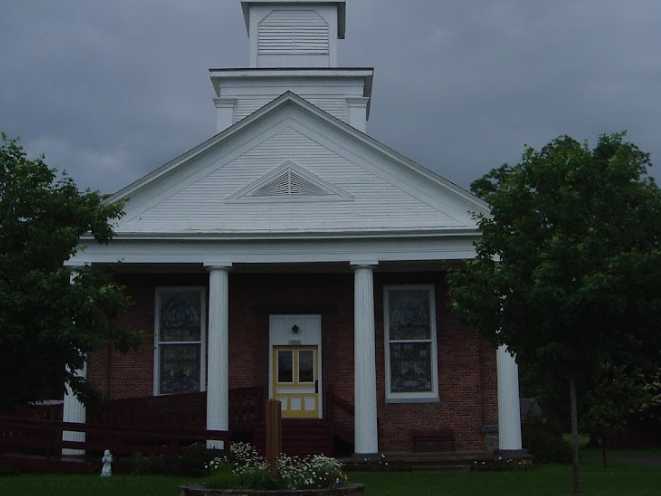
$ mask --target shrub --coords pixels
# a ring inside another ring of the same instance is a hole
[[[561,430],[554,427],[551,423],[540,418],[535,418],[525,423],[523,431],[524,441],[524,445],[537,462],[542,463],[570,463],[572,458],[571,446],[563,439]]]
[[[183,475],[184,476],[201,477],[207,475],[207,471],[203,467],[209,463],[213,458],[213,453],[207,449],[203,443],[199,443],[183,448],[180,454],[172,455],[162,455],[150,457],[145,456],[139,453],[135,454],[127,460],[130,467],[130,471],[135,474]]]
[[[249,489],[272,490],[283,489],[287,487],[282,479],[270,472],[267,467],[253,467],[244,471],[239,477],[240,489]]]
[[[7,476],[14,476],[19,475],[19,471],[13,466],[0,464],[0,477]]]
[[[130,468],[129,471],[133,474],[138,475],[142,475],[152,473],[153,468],[152,466],[152,462],[150,458],[139,453],[134,453],[130,458],[124,459],[120,459],[114,463],[124,465],[125,462]]]
[[[205,443],[197,443],[184,448],[181,454],[178,458],[178,462],[176,466],[177,473],[183,475],[200,476],[205,476],[206,472],[201,468],[213,458],[213,452],[207,449]]]
[[[223,464],[214,469],[211,476],[206,480],[206,486],[212,489],[238,489],[240,485],[239,477],[233,473],[230,465],[225,465]]]

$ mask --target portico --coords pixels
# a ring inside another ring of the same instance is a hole
[[[198,288],[207,295],[201,308],[206,308],[206,351],[202,350],[200,388],[206,391],[206,429],[211,430],[231,430],[234,421],[231,417],[230,392],[238,387],[262,387],[268,397],[277,397],[277,392],[270,388],[273,378],[273,351],[280,346],[299,350],[311,345],[305,338],[305,329],[298,336],[290,335],[278,341],[268,338],[275,317],[285,317],[305,328],[295,318],[319,317],[320,327],[318,351],[319,369],[317,375],[319,404],[318,415],[312,417],[345,425],[346,433],[352,436],[353,452],[364,456],[401,449],[409,443],[408,439],[394,443],[384,431],[390,418],[395,419],[406,409],[436,405],[440,412],[447,407],[449,391],[444,383],[453,383],[445,375],[465,376],[465,369],[449,370],[442,358],[444,354],[462,354],[471,343],[453,345],[443,344],[448,317],[439,317],[438,366],[439,394],[435,400],[393,403],[386,398],[385,384],[387,371],[383,360],[386,344],[383,333],[384,288],[433,285],[437,291],[442,291],[444,274],[441,261],[381,262],[357,258],[347,262],[295,264],[287,263],[251,264],[214,261],[199,265],[143,264],[119,264],[114,269],[119,280],[126,284],[149,283],[155,293],[173,288]],[[518,396],[515,369],[500,364],[504,357],[498,352],[498,417],[500,421],[500,450],[521,450],[519,420],[512,414],[510,405]],[[172,368],[162,362],[165,358],[157,346],[154,358],[154,384],[163,384],[163,393],[155,387],[155,394],[171,394],[167,380],[156,375]],[[76,400],[77,421],[85,422],[85,409],[74,397],[66,396],[65,412],[71,411]],[[354,405],[352,416],[334,410],[333,399],[339,397]],[[303,403],[299,403],[303,416],[293,415],[291,422],[311,417],[305,415]],[[92,357],[92,367],[99,369],[98,357]],[[223,448],[220,444],[209,443],[209,448]],[[475,441],[471,441],[464,449],[473,449]],[[353,357],[347,354],[347,344],[351,347]],[[483,426],[478,422],[476,432]]]

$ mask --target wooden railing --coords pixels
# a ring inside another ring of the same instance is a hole
[[[332,389],[328,395],[331,407],[335,407],[340,410],[344,413],[352,417],[355,415],[355,409],[354,404],[348,401],[336,394]]]
[[[355,407],[353,402],[349,401],[342,397],[331,387],[327,395],[327,416],[334,430],[335,435],[344,441],[353,444],[354,440],[354,427]],[[379,438],[382,438],[382,428],[383,426],[381,417],[377,417],[377,429]]]
[[[199,430],[188,430],[183,428],[168,430],[149,429],[129,427],[114,427],[31,419],[22,419],[15,417],[0,417],[0,452],[14,452],[38,454],[59,457],[63,448],[93,451],[102,451],[109,448],[113,453],[121,455],[140,453],[147,455],[170,453],[176,453],[183,447],[197,442],[214,441],[223,441],[227,447],[231,439],[230,431]],[[86,433],[86,441],[62,441],[62,431]]]
[[[101,403],[91,408],[88,417],[89,423],[109,427],[155,428],[168,430],[169,428],[200,430],[206,426],[206,392],[182,394],[115,400]],[[239,432],[252,429],[254,425],[263,422],[264,389],[260,387],[230,389],[229,395],[229,406],[230,430]]]
[[[355,412],[354,404],[338,395],[334,388],[329,388],[326,397],[326,415],[333,430],[333,434],[347,443],[352,444],[354,436],[353,427]]]
[[[264,423],[264,410],[266,398],[265,389],[261,387],[250,387],[248,388],[239,388],[231,389],[229,393],[229,410],[230,430],[238,434],[245,433],[253,433],[256,427]]]
[[[139,430],[148,429],[155,429],[163,431],[185,429],[196,431],[203,429],[206,424],[206,400],[205,393],[193,393],[189,394],[183,394],[135,398],[106,401],[90,406],[87,417],[89,424],[110,428],[124,428],[128,427]]]
[[[209,440],[229,441],[236,438],[252,441],[256,426],[264,423],[264,388],[230,389],[230,431],[206,431],[206,393],[198,393],[114,400],[102,402],[88,407],[87,424],[67,423],[62,422],[62,406],[34,406],[11,415],[0,416],[0,452],[14,452],[52,456],[59,456],[62,448],[83,449],[90,451],[109,449],[118,454],[130,454],[134,453],[153,454],[178,451],[183,447],[198,442]],[[86,442],[62,441],[62,430],[86,433]]]

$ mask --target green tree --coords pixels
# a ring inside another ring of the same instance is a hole
[[[115,319],[130,304],[121,287],[113,283],[110,277],[97,270],[85,269],[70,283],[70,271],[62,264],[75,253],[81,235],[91,233],[98,242],[107,243],[112,237],[111,223],[122,215],[122,205],[106,205],[97,193],[79,191],[72,179],[48,167],[42,158],[30,160],[20,144],[2,134],[0,138],[0,392],[0,409],[10,409],[30,402],[53,398],[53,378],[64,379],[83,401],[88,401],[95,393],[87,382],[71,372],[82,367],[86,354],[109,342],[123,350],[135,343],[137,333],[114,325]],[[62,381],[58,397],[64,393],[64,385]]]
[[[538,151],[527,146],[519,164],[501,166],[473,183],[472,190],[490,205],[490,215],[479,216],[481,238],[476,244],[477,258],[451,274],[451,290],[456,307],[466,320],[496,344],[506,344],[523,368],[536,373],[540,381],[556,385],[562,380],[568,389],[573,439],[573,490],[579,493],[577,390],[583,394],[605,363],[636,363],[645,368],[659,358],[661,310],[661,192],[647,173],[650,157],[633,144],[626,142],[622,133],[601,136],[594,148],[565,136],[556,139]]]
[[[608,465],[607,452],[609,437],[624,431],[631,422],[650,416],[654,416],[661,405],[661,369],[649,370],[641,370],[635,363],[624,366],[604,364],[600,372],[587,392],[584,404],[585,411],[583,424],[587,426],[588,431],[599,438],[602,450],[602,462],[605,469]]]

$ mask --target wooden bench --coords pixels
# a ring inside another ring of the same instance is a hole
[[[455,451],[455,440],[453,431],[446,429],[445,430],[425,431],[411,431],[412,444],[414,452],[440,452]]]

